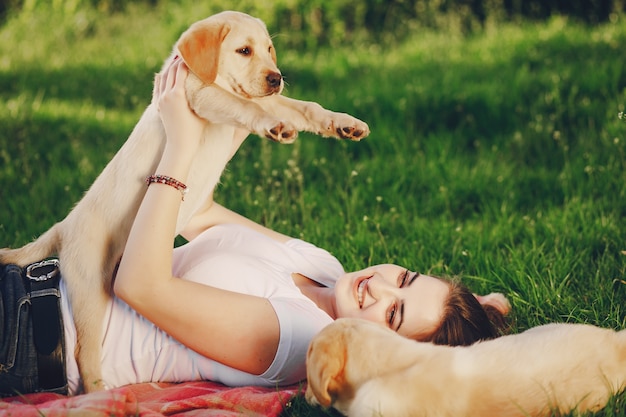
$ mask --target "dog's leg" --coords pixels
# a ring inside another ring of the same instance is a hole
[[[205,85],[200,88],[196,85],[199,81],[188,76],[187,83],[187,91],[194,91],[188,98],[191,108],[201,117],[215,124],[225,124],[243,128],[257,135],[282,143],[291,143],[296,139],[298,131],[288,118],[269,114],[258,104],[252,101],[241,98],[223,89],[217,85]]]
[[[91,392],[104,389],[101,368],[102,342],[102,324],[108,298],[101,287],[101,273],[99,265],[91,265],[91,268],[85,268],[85,266],[67,262],[61,265],[63,277],[79,277],[67,282],[67,286],[77,335],[77,342],[75,355],[82,380],[85,392]],[[95,277],[88,280],[88,276]]]
[[[342,139],[360,140],[369,135],[369,128],[366,123],[347,114],[335,112],[325,109],[317,103],[297,100],[278,95],[274,95],[261,98],[244,99],[226,91],[217,85],[209,85],[199,86],[200,81],[195,77],[189,77],[187,81],[187,91],[194,91],[188,98],[191,108],[201,117],[213,123],[233,125],[247,130],[257,135],[282,143],[291,143],[296,139],[298,131],[306,131],[329,137],[334,137]]]
[[[289,122],[299,131],[306,131],[327,137],[333,137],[341,139],[348,139],[357,141],[362,139],[369,135],[370,131],[368,125],[364,122],[348,114],[335,112],[326,109],[317,103],[292,99],[287,97],[277,95],[252,100],[261,106],[264,111]]]
[[[66,284],[77,336],[75,355],[85,392],[92,392],[104,389],[101,366],[102,354],[103,322],[107,304],[110,298],[110,288],[111,278],[115,263],[111,258],[111,252],[109,246],[109,232],[104,224],[97,225],[97,220],[91,219],[89,230],[83,230],[83,236],[78,240],[75,235],[72,241],[69,236],[64,238],[64,245],[60,253],[61,263],[61,273]]]

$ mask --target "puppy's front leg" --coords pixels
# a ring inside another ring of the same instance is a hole
[[[267,112],[275,116],[288,121],[293,124],[298,131],[306,131],[327,137],[335,137],[341,139],[347,139],[358,141],[368,136],[370,132],[368,125],[364,122],[348,114],[335,112],[326,109],[317,103],[299,100],[277,95],[252,100],[257,103]]]
[[[292,124],[281,120],[290,120],[285,118],[267,113],[255,102],[237,96],[223,89],[217,85],[204,85],[200,87],[194,84],[199,82],[189,77],[187,83],[188,99],[191,108],[201,117],[212,123],[232,125],[243,128],[257,135],[282,143],[291,143],[296,139],[298,131]]]

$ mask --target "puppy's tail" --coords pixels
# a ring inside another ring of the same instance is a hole
[[[14,249],[5,248],[0,250],[0,264],[15,264],[21,266],[25,266],[31,263],[39,261],[57,253],[60,240],[58,224],[51,228],[34,241],[20,248]]]

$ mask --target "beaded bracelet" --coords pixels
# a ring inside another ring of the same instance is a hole
[[[182,201],[184,201],[184,198],[188,191],[188,187],[183,183],[171,177],[163,175],[159,175],[155,174],[156,175],[151,175],[146,178],[146,184],[149,185],[153,183],[159,183],[171,186],[175,188],[181,192],[182,197]]]

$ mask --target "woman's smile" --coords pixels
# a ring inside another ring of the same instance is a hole
[[[365,294],[365,293],[367,289],[367,285],[371,277],[372,276],[367,276],[369,277],[364,277],[356,281],[356,299],[360,309],[362,309],[364,304]]]
[[[360,318],[379,323],[410,337],[429,334],[437,325],[441,319],[444,305],[450,290],[448,283],[436,278],[409,271],[405,268],[397,265],[385,264],[370,267],[360,271],[347,273],[338,280],[335,289],[335,310],[338,317]]]

